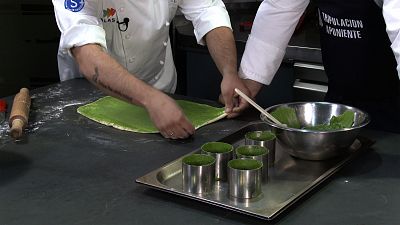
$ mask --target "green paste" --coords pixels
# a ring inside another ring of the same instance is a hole
[[[241,146],[236,149],[237,154],[245,156],[258,156],[267,154],[268,152],[267,148],[260,146],[253,145],[255,146],[244,145],[246,146]]]
[[[214,163],[215,162],[215,158],[211,156],[207,155],[199,154],[194,154],[184,157],[182,161],[184,164],[196,166],[201,166],[210,165]]]
[[[233,146],[227,143],[221,142],[209,142],[207,143],[206,143],[200,148],[204,151],[212,153],[224,153],[229,152],[233,150]]]
[[[282,107],[279,107],[272,112],[270,114],[282,123],[287,125],[288,127],[300,129],[301,127],[301,126],[296,114],[295,109],[288,107],[284,106],[280,106]]]
[[[334,116],[330,119],[329,123],[324,124],[320,124],[313,126],[308,126],[301,128],[304,129],[319,131],[327,131],[338,130],[352,127],[354,121],[355,113],[350,110],[346,110],[344,113],[338,116]],[[288,107],[282,106],[271,112],[271,116],[272,115],[282,123],[286,124],[288,127],[300,129],[301,126],[296,114],[295,109]]]
[[[262,167],[262,163],[260,161],[251,159],[235,159],[228,162],[228,166],[231,168],[241,170],[253,170],[258,169]]]
[[[329,123],[327,124],[321,124],[314,126],[305,127],[305,129],[320,131],[327,131],[338,130],[352,127],[354,120],[355,113],[353,111],[347,110],[344,113],[338,116],[332,116]]]
[[[151,120],[145,108],[139,106],[133,105],[110,96],[106,96],[84,106],[80,106],[77,110],[77,112],[90,119],[105,125],[114,127],[118,129],[141,133],[157,133],[159,132]],[[196,129],[203,126],[216,121],[225,117],[226,115],[223,108],[219,108],[193,102],[182,100],[176,100],[178,106],[182,109],[186,116]]]
[[[256,131],[252,132],[246,133],[245,138],[257,141],[269,141],[275,139],[275,134],[270,131]]]

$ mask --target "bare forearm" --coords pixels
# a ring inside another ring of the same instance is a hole
[[[226,27],[219,27],[214,29],[207,33],[206,37],[206,41],[209,51],[221,74],[224,76],[228,74],[237,74],[237,55],[235,43],[232,31]]]
[[[261,89],[263,85],[263,84],[256,81],[251,80],[249,79],[245,79],[244,82],[247,87],[248,88],[250,92],[250,96],[251,98],[255,98]]]
[[[100,46],[93,44],[83,46],[74,48],[72,52],[79,66],[81,73],[92,83],[107,94],[138,105],[145,105],[146,95],[152,88],[140,80],[133,76],[116,61],[103,51]]]
[[[223,77],[221,84],[221,98],[220,98],[225,105],[225,111],[228,115],[228,118],[232,118],[236,116],[246,108],[248,107],[248,103],[242,99],[238,98],[238,97],[234,90],[237,88],[239,89],[247,95],[250,94],[249,91],[243,82],[239,77],[237,71],[237,58],[236,47],[232,31],[226,27],[219,27],[207,33],[206,38],[207,45],[210,53],[214,61]]]
[[[116,61],[103,51],[100,46],[93,44],[83,46],[74,48],[72,52],[79,66],[81,73],[91,82],[97,87],[108,94],[134,104],[143,106],[147,111],[151,120],[164,137],[173,139],[186,138],[193,134],[195,130],[182,111],[177,105],[174,100],[160,91],[148,85],[131,74]]]

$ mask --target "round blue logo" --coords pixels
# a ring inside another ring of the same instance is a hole
[[[66,9],[67,9],[73,12],[78,12],[82,10],[84,6],[84,0],[65,0],[64,4],[65,8]]]

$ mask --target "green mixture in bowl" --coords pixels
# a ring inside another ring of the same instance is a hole
[[[354,122],[354,115],[355,113],[349,110],[347,110],[342,114],[338,116],[332,116],[329,123],[327,124],[320,124],[318,125],[305,127],[304,129],[314,130],[323,131],[339,130],[341,129],[348,128],[352,127],[352,126]]]
[[[321,131],[331,131],[343,129],[352,127],[354,120],[355,116],[355,112],[347,109],[344,113],[337,116],[332,116],[329,123],[323,124],[319,124],[312,126],[308,126],[302,127],[298,119],[296,114],[295,109],[288,107],[279,107],[271,113],[274,117],[282,123],[286,124],[287,126],[292,128],[312,130]]]

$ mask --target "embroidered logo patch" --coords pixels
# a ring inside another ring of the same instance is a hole
[[[113,8],[107,8],[105,11],[103,8],[103,17],[105,18],[109,18],[114,16],[116,12],[117,11]]]
[[[116,16],[116,10],[113,8],[105,8],[107,9],[103,9],[103,17],[99,19],[101,19],[103,23],[108,23],[112,22],[113,23],[117,21]]]
[[[84,6],[85,3],[84,0],[65,0],[64,4],[65,8],[66,9],[67,9],[73,12],[78,12],[82,10]]]

